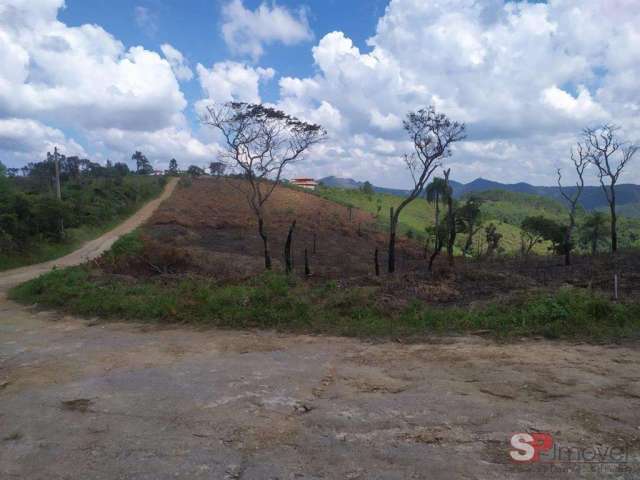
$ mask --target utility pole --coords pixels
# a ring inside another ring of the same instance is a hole
[[[54,160],[55,176],[56,198],[60,203],[62,199],[61,195],[60,174],[59,156],[57,148],[58,147],[54,147]],[[64,224],[63,219],[61,216],[59,220],[60,237],[64,239]]]
[[[54,147],[54,159],[55,175],[56,197],[58,201],[61,201],[61,195],[60,176],[60,172],[58,152],[57,147]]]

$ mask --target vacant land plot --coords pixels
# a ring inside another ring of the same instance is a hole
[[[170,242],[186,260],[181,271],[201,272],[222,279],[241,279],[263,271],[262,243],[257,231],[257,220],[250,210],[242,190],[243,182],[237,179],[224,178],[220,179],[196,179],[190,186],[179,188],[171,199],[152,218],[144,232],[157,249]],[[300,191],[279,186],[266,205],[266,223],[276,268],[283,268],[284,245],[291,222],[296,221],[293,239],[294,266],[298,272],[303,272],[304,249],[308,249],[314,276],[322,278],[344,278],[372,274],[375,247],[380,249],[382,263],[385,237],[376,227],[376,220],[372,215],[356,209],[350,210],[346,207]],[[400,246],[409,255],[418,258],[420,254],[419,246],[407,242]]]
[[[416,240],[401,238],[398,255],[398,274],[392,279],[374,277],[374,251],[378,248],[380,269],[383,273],[386,266],[386,235],[378,218],[361,210],[346,207],[305,192],[282,187],[276,189],[267,206],[267,228],[277,269],[283,270],[284,245],[291,222],[296,221],[293,242],[294,269],[299,275],[304,276],[304,249],[308,252],[312,275],[309,280],[316,283],[331,280],[347,285],[381,287],[385,294],[408,300],[420,299],[432,304],[451,305],[467,305],[473,302],[504,298],[505,294],[541,289],[557,289],[564,286],[591,288],[609,295],[613,292],[613,275],[619,276],[619,292],[623,298],[632,299],[640,294],[640,256],[634,253],[620,255],[614,260],[605,255],[600,257],[575,256],[572,267],[564,267],[561,257],[533,257],[527,259],[500,257],[478,261],[456,257],[454,269],[449,266],[444,252],[440,255],[433,275],[427,272],[424,246]],[[262,243],[257,231],[256,221],[247,204],[238,179],[196,179],[190,186],[177,189],[175,195],[159,209],[142,232],[148,261],[120,263],[112,273],[146,277],[161,274],[198,274],[224,282],[245,280],[263,271]]]

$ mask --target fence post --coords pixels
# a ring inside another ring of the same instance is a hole
[[[310,269],[309,266],[308,249],[306,247],[304,250],[304,260],[305,274],[307,277],[311,275]]]

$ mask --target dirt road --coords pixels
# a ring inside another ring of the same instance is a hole
[[[435,479],[640,478],[640,456],[640,353],[636,345],[602,346],[531,340],[502,345],[477,337],[438,338],[422,344],[376,343],[340,338],[180,328],[163,328],[127,323],[99,323],[26,308],[5,300],[0,303],[0,479],[252,479]],[[550,432],[557,447],[571,447],[571,459],[578,460],[597,445],[601,461],[620,460],[620,451],[628,463],[575,463],[518,465],[509,460],[509,439],[514,432]],[[617,447],[615,459],[606,453]],[[75,258],[97,251],[96,246]]]
[[[66,267],[80,264],[97,257],[110,248],[115,241],[123,235],[130,232],[145,222],[156,210],[160,204],[172,194],[178,182],[178,178],[171,178],[167,184],[163,192],[160,196],[146,204],[132,216],[118,226],[98,238],[88,242],[77,250],[61,258],[35,265],[28,266],[0,273],[0,296],[15,285],[37,277],[55,267]]]

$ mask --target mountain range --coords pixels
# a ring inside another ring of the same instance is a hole
[[[454,181],[450,182],[453,189],[454,197],[459,198],[470,193],[492,190],[501,190],[520,193],[537,195],[564,201],[557,186],[534,186],[524,182],[509,184],[478,178],[466,184]],[[640,185],[630,184],[619,184],[616,188],[617,203],[621,208],[622,212],[631,216],[640,216]],[[609,207],[604,192],[600,186],[586,186],[580,198],[580,204],[587,210],[603,210]],[[324,186],[350,189],[361,188],[365,183],[349,178],[344,178],[329,176],[319,180]],[[406,196],[409,191],[405,190],[373,186],[374,191],[401,196]],[[576,187],[567,187],[566,192],[571,195],[575,192]]]

